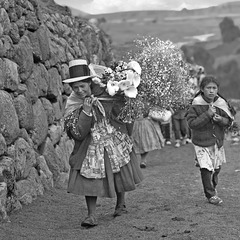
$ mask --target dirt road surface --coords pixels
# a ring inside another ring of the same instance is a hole
[[[189,144],[178,148],[167,146],[161,150],[150,152],[147,168],[142,170],[145,178],[135,191],[127,193],[126,200],[128,214],[115,218],[112,215],[114,211],[115,199],[99,199],[97,210],[99,225],[91,229],[84,229],[79,225],[86,215],[86,207],[83,197],[67,194],[65,189],[54,189],[37,198],[31,205],[25,206],[21,210],[10,215],[11,223],[0,223],[0,240],[11,240],[112,240],[116,239],[123,240],[135,239],[144,240],[172,239],[187,240],[240,240],[240,145],[232,146],[227,140],[225,147],[228,162],[223,166],[219,177],[218,194],[223,200],[223,204],[219,206],[209,204],[204,197],[198,168],[194,166],[194,157],[193,146]]]

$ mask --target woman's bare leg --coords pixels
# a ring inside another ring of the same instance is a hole
[[[97,225],[98,225],[98,223],[95,215],[96,213],[96,207],[97,197],[95,196],[85,196],[86,204],[87,204],[88,214],[87,218],[81,223],[81,226],[86,227],[93,227]]]
[[[119,192],[121,193],[116,193],[117,195],[117,199],[115,211],[113,215],[115,217],[120,216],[125,213],[127,213],[125,202],[125,192]]]
[[[88,216],[95,215],[96,211],[96,207],[97,197],[95,196],[85,196],[85,198],[87,206],[88,212]]]
[[[142,153],[141,156],[141,160],[140,167],[142,168],[146,168],[147,163],[146,159],[147,161],[147,158],[148,152],[144,152],[146,153]]]

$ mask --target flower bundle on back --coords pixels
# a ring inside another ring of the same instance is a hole
[[[170,108],[174,110],[184,108],[189,104],[192,98],[191,89],[191,84],[189,84],[190,75],[189,74],[191,65],[184,61],[182,51],[170,41],[163,41],[158,38],[148,37],[141,39],[135,40],[138,51],[130,56],[130,62],[128,63],[121,61],[115,63],[109,68],[105,67],[101,79],[101,84],[105,86],[108,93],[111,96],[118,94],[122,95],[125,99],[125,104],[120,113],[118,118],[125,122],[132,122],[142,114],[143,108],[153,109],[157,107],[160,111],[164,111]]]
[[[145,38],[136,40],[136,45],[139,50],[135,53],[133,57],[141,65],[142,71],[141,77],[142,81],[138,89],[138,97],[144,102],[148,102],[149,106],[152,107],[158,106],[161,110],[170,107],[173,109],[183,108],[188,105],[191,98],[189,79],[189,65],[184,60],[182,51],[170,41],[163,41],[158,38],[146,37]]]

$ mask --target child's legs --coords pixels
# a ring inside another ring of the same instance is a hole
[[[97,197],[95,196],[85,196],[85,198],[87,206],[88,212],[88,216],[93,215],[95,215],[96,211],[96,207]]]
[[[170,123],[166,123],[168,124],[165,124],[166,136],[166,140],[169,141],[171,140],[171,134],[170,127]]]
[[[215,169],[215,170],[212,177],[212,182],[215,189],[218,183],[218,175],[221,169],[221,167],[217,168],[219,169]]]
[[[204,191],[205,195],[208,199],[211,198],[211,197],[216,195],[215,187],[214,186],[212,180],[212,171],[209,171],[209,170],[205,168],[202,168],[200,169],[201,173],[201,177]]]
[[[188,138],[191,139],[192,135],[191,130],[188,126]]]
[[[166,139],[165,134],[165,124],[158,123],[160,124],[161,131],[164,138]]]
[[[167,124],[160,124],[161,129],[164,137],[166,140],[166,141],[170,141],[171,137],[170,136],[170,123],[165,123]]]
[[[180,119],[180,131],[182,136],[185,137],[189,137],[189,131],[187,123],[187,121],[184,117],[184,119]]]
[[[181,135],[180,134],[180,123],[179,119],[177,119],[173,118],[172,121],[174,134],[175,136],[175,140],[180,140]]]

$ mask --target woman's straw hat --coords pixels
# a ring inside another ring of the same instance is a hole
[[[89,78],[93,78],[97,76],[93,75],[92,75],[88,65],[87,66],[87,61],[83,59],[77,59],[69,62],[69,72],[70,78],[63,80],[64,83],[71,83],[83,80]]]

